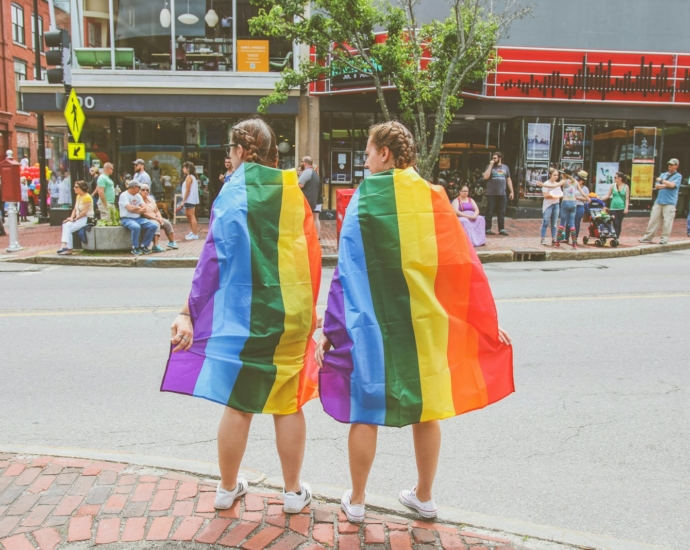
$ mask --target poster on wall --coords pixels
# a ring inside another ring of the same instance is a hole
[[[601,198],[605,197],[614,182],[614,177],[617,171],[619,171],[619,162],[597,162],[596,177],[596,187],[595,191],[598,197]]]
[[[561,169],[570,171],[574,174],[578,172],[583,169],[583,161],[571,161],[567,159],[561,159]]]
[[[528,123],[526,161],[548,161],[550,157],[551,128],[551,124],[545,123]]]
[[[537,182],[545,183],[548,178],[548,167],[527,167],[525,177],[524,197],[528,198],[532,197],[541,198],[543,197],[542,188],[537,185]]]
[[[634,134],[633,163],[654,163],[656,151],[656,143],[657,127],[634,127]]]
[[[269,72],[269,40],[237,40],[237,72]]]
[[[631,184],[631,194],[630,198],[633,200],[651,200],[653,195],[654,173],[654,164],[646,164],[638,163],[632,165]]]
[[[445,154],[439,156],[439,170],[446,170],[450,169],[451,164],[451,160],[450,155]]]
[[[562,162],[566,162],[574,160],[584,161],[585,135],[586,125],[566,125],[564,128]]]

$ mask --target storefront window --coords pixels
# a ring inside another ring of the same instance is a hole
[[[74,50],[80,68],[115,68],[149,70],[209,71],[230,72],[236,64],[238,71],[249,72],[281,71],[292,66],[292,42],[279,38],[268,38],[252,35],[249,28],[249,20],[258,14],[258,8],[246,0],[237,0],[237,17],[233,12],[233,0],[177,0],[173,3],[169,0],[84,0],[83,46]],[[115,60],[112,59],[110,32],[111,18],[114,25]],[[235,27],[237,42],[235,47]]]

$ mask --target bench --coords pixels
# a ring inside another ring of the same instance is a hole
[[[111,48],[75,48],[74,50],[78,64],[82,67],[95,68],[112,68],[111,57]],[[136,69],[136,61],[133,48],[115,48],[115,67],[129,68]]]

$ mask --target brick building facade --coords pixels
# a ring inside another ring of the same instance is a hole
[[[38,162],[37,115],[24,110],[23,99],[17,83],[21,80],[35,80],[35,45],[33,0],[3,0],[0,7],[0,160],[4,159],[6,150],[11,149],[19,160],[25,155],[32,165]],[[46,163],[50,168],[55,169],[60,167],[65,148],[65,138],[63,129],[54,131],[47,127],[46,132]],[[38,0],[38,8],[39,24],[41,28],[40,49],[44,50],[42,33],[49,30],[50,22],[48,2],[44,0]],[[45,57],[42,53],[42,75],[45,79]],[[61,19],[69,16],[60,11]]]

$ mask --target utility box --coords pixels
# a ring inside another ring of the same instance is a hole
[[[0,179],[2,183],[2,200],[6,202],[21,202],[20,171],[20,164],[12,159],[7,158],[0,162]]]
[[[337,215],[336,219],[337,239],[339,242],[339,238],[347,207],[349,204],[356,190],[357,189],[338,189],[336,192],[336,211]]]

